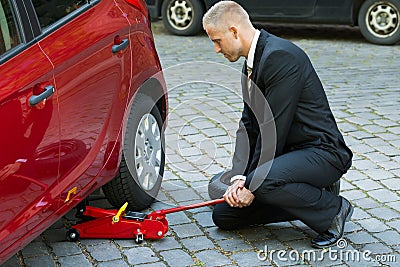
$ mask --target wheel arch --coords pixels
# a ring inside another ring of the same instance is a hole
[[[358,23],[358,16],[360,9],[362,5],[365,1],[366,0],[354,0],[352,10],[353,8],[352,15],[352,21],[355,26],[359,26]]]
[[[161,115],[163,122],[166,122],[167,117],[168,103],[168,98],[164,80],[161,83],[158,78],[151,77],[144,82],[137,92],[138,93],[143,94],[152,98],[156,104],[157,107]]]

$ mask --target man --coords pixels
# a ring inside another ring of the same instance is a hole
[[[343,235],[345,222],[351,218],[353,207],[346,199],[324,189],[339,180],[351,165],[352,153],[347,147],[334,119],[321,83],[307,55],[299,48],[290,42],[253,27],[245,10],[234,1],[222,1],[214,5],[203,17],[203,26],[214,45],[216,53],[221,53],[230,61],[235,63],[241,56],[246,59],[243,68],[242,86],[244,107],[237,135],[230,185],[223,196],[226,202],[215,206],[213,214],[214,223],[222,229],[233,229],[254,224],[262,224],[299,219],[319,234],[311,240],[312,247],[323,248],[333,246]]]

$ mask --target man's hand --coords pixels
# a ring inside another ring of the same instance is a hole
[[[249,206],[251,204],[254,199],[254,195],[248,189],[244,187],[245,183],[245,181],[241,180],[237,180],[230,186],[229,186],[223,197],[224,197],[225,201],[232,207],[236,207],[240,208]]]
[[[239,189],[237,193],[239,200],[240,205],[239,206],[240,208],[250,206],[253,201],[255,197],[252,193],[251,191],[244,187],[240,189]]]

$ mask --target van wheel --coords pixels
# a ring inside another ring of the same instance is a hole
[[[376,44],[389,45],[397,43],[400,39],[400,0],[382,0],[378,1],[374,0],[367,0],[361,6],[358,17],[358,23],[361,32],[366,39],[371,42]]]
[[[202,28],[202,17],[204,13],[204,9],[201,3],[197,0],[165,0],[162,5],[162,16],[163,22],[168,31],[174,34],[179,35],[185,36],[194,35],[198,33]]]

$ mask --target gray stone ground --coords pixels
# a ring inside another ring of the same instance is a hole
[[[289,39],[304,49],[311,59],[325,87],[334,114],[348,144],[354,153],[353,167],[343,177],[341,194],[349,199],[355,206],[355,212],[351,222],[346,225],[344,240],[330,251],[311,250],[310,239],[316,234],[299,221],[254,227],[237,231],[222,231],[215,227],[211,219],[211,208],[207,207],[168,215],[170,226],[167,236],[160,240],[148,240],[139,246],[132,240],[82,240],[76,243],[65,241],[65,228],[73,219],[72,211],[2,266],[97,266],[102,267],[147,266],[329,266],[400,266],[400,193],[400,100],[399,75],[400,71],[399,46],[378,46],[367,43],[356,29],[344,27],[297,27],[292,25],[278,26],[266,26],[271,32]],[[208,200],[207,182],[213,175],[230,166],[237,124],[242,106],[239,91],[240,72],[242,62],[229,63],[221,56],[214,53],[212,44],[204,34],[193,37],[179,37],[168,34],[160,23],[153,23],[153,29],[161,62],[164,67],[169,90],[170,112],[167,134],[167,162],[164,181],[158,200],[150,208],[156,209]],[[102,198],[91,203],[106,208],[110,205]]]

